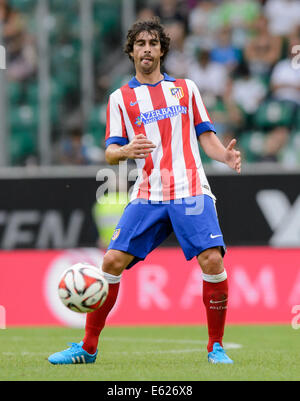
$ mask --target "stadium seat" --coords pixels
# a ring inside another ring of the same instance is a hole
[[[239,141],[239,146],[243,155],[243,158],[245,162],[249,162],[249,163],[257,161],[257,159],[261,156],[265,139],[265,135],[264,132],[260,131],[248,131],[250,132],[245,132],[241,134]]]
[[[37,150],[37,137],[36,132],[30,129],[26,130],[19,129],[21,130],[16,130],[11,133],[10,140],[10,157],[12,165],[22,164],[28,156],[35,154]]]
[[[78,89],[80,80],[80,42],[72,40],[71,42],[61,45],[53,46],[51,50],[51,66],[52,78],[56,83],[62,92],[64,96],[67,95],[69,90]]]
[[[253,122],[255,127],[258,129],[269,129],[279,125],[286,126],[290,127],[293,123],[295,112],[295,107],[292,103],[288,102],[283,102],[275,100],[267,100],[260,105],[257,111],[254,116]]]
[[[10,126],[10,130],[13,132],[23,130],[30,130],[34,131],[38,128],[39,122],[39,104],[35,102],[23,104],[10,108],[9,118]],[[50,122],[52,126],[57,123],[59,115],[59,103],[54,99],[50,104]]]
[[[14,107],[10,109],[10,124],[12,132],[13,132],[17,130],[26,128],[27,129],[36,129],[38,124],[38,115],[37,106],[35,106],[27,104],[22,104],[22,105]]]
[[[22,164],[28,156],[36,153],[37,149],[37,134],[39,127],[39,103],[33,102],[14,106],[10,108],[9,116],[10,128],[10,157],[13,165]],[[54,129],[59,119],[59,111],[60,113],[59,105],[55,99],[50,103],[50,118],[51,130]]]
[[[300,132],[300,108],[298,107],[295,120],[295,128],[296,132]]]
[[[298,167],[300,164],[300,130],[298,131],[293,131],[291,132],[289,142],[281,152],[280,155],[280,161],[284,166],[291,167]]]
[[[95,105],[91,113],[87,126],[87,130],[86,134],[90,136],[93,140],[93,144],[100,147],[104,146],[105,133],[106,123],[106,104],[102,104],[98,105]]]
[[[9,99],[10,104],[13,106],[20,103],[22,101],[22,97],[24,88],[24,86],[22,83],[18,82],[10,81],[7,86],[7,91]]]
[[[71,43],[60,46],[56,46],[51,49],[51,68],[54,79],[58,79],[60,86],[67,86],[70,81],[70,77],[76,75],[77,79],[77,83],[80,79],[80,73],[79,75],[80,67],[80,51],[78,47]],[[66,84],[64,84],[64,80],[66,80]],[[62,79],[57,78],[62,76]],[[61,68],[62,65],[65,68]]]
[[[21,12],[31,12],[35,10],[36,2],[35,0],[10,0],[9,2],[11,7]]]
[[[49,0],[49,7],[51,11],[58,12],[64,12],[69,13],[73,11],[73,12],[78,10],[78,1],[70,0]]]
[[[105,36],[111,33],[111,32],[115,32],[119,30],[121,14],[121,9],[120,11],[121,4],[120,0],[111,1],[109,0],[94,0],[94,22],[95,20],[100,28],[101,26],[101,34]]]
[[[62,100],[64,93],[65,95],[64,89],[66,88],[64,88],[59,80],[52,79],[50,83],[50,92],[51,102],[59,102]],[[30,105],[34,105],[38,103],[39,95],[39,86],[37,82],[34,82],[29,85],[26,92],[26,100]]]

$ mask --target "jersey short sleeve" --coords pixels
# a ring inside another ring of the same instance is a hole
[[[212,122],[204,104],[201,95],[197,86],[193,81],[189,80],[189,82],[192,88],[192,103],[194,118],[194,123],[197,136],[198,137],[203,133],[207,131],[212,131],[216,133],[216,130]]]
[[[106,120],[106,125],[105,146],[107,147],[111,144],[117,144],[121,146],[125,145],[129,142],[127,134],[126,129],[123,112],[121,107],[117,100],[117,93],[115,92],[110,95],[107,107]]]

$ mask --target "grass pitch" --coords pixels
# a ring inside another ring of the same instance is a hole
[[[10,328],[0,331],[0,381],[7,381],[150,381],[230,381],[235,380],[258,381],[271,381],[300,380],[300,330],[294,330],[289,325],[275,326],[228,326],[225,333],[224,344],[229,356],[235,361],[234,365],[208,365],[206,348],[207,336],[206,326],[146,327],[106,327],[101,336],[98,358],[95,364],[83,365],[52,366],[46,359],[51,353],[65,349],[68,342],[79,342],[83,336],[83,330],[66,328]]]

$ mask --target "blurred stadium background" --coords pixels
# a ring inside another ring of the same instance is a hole
[[[104,144],[106,109],[109,94],[128,80],[134,71],[122,48],[128,27],[136,19],[158,14],[172,38],[172,46],[163,68],[170,76],[191,78],[196,82],[217,129],[217,134],[225,145],[233,137],[237,138],[244,162],[242,176],[234,175],[219,163],[210,160],[202,153],[203,161],[213,191],[218,199],[218,211],[226,242],[229,250],[226,263],[232,272],[232,308],[228,319],[232,322],[291,322],[292,307],[300,303],[300,67],[298,59],[300,40],[300,2],[296,0],[217,0],[213,1],[181,0],[0,0],[0,43],[6,49],[6,70],[0,70],[0,174],[1,187],[0,208],[0,304],[5,308],[7,325],[78,324],[58,310],[54,293],[56,276],[66,265],[79,259],[101,263],[101,256],[105,241],[99,244],[99,235],[107,236],[106,227],[118,210],[95,211],[96,191],[106,178],[96,173],[109,167],[104,161]],[[129,301],[132,309],[117,309],[112,318],[112,323],[197,323],[201,278],[195,265],[184,260],[175,238],[171,238],[126,277],[123,292],[131,295]],[[14,277],[16,291],[12,295],[9,283]],[[199,321],[205,322],[203,310]],[[141,290],[142,282],[150,284]],[[184,286],[178,289],[178,281]]]

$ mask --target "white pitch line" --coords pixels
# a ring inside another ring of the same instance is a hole
[[[201,351],[201,348],[200,351],[197,347],[197,349],[187,349],[179,350],[181,349],[171,350],[162,350],[142,351],[136,351],[130,352],[126,351],[118,352],[114,352],[115,354],[130,355],[138,355],[157,354],[171,354],[188,353],[192,353]]]
[[[102,337],[102,340],[107,341],[133,342],[152,343],[162,343],[183,344],[205,345],[206,345],[208,341],[200,340],[178,339],[159,339],[143,338],[121,337]],[[242,345],[237,343],[225,343],[227,342],[223,343],[225,349],[238,349],[242,348]]]
[[[163,343],[167,343],[188,344],[205,344],[206,342],[207,341],[200,340],[180,339],[165,339],[161,338],[161,339],[146,338],[142,338],[138,337],[139,338],[127,337],[107,337],[103,336],[101,340],[111,341],[132,342],[136,342]]]

